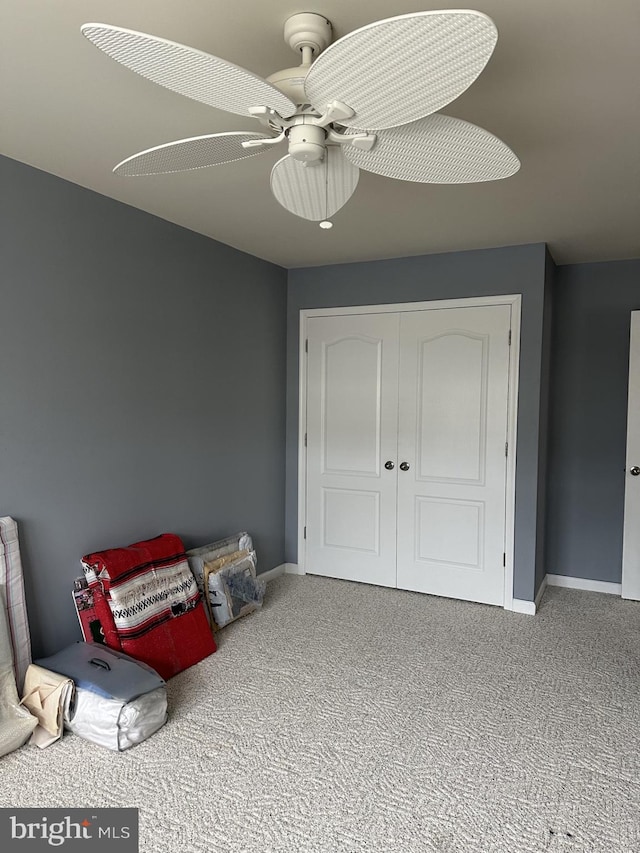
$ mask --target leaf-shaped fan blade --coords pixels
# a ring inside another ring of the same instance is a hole
[[[377,140],[370,152],[344,145],[345,156],[359,168],[399,180],[430,183],[468,183],[494,180],[508,177],[518,171],[521,163],[511,149],[497,137],[480,127],[459,119],[440,114],[435,114],[408,125],[376,132]]]
[[[91,42],[108,55],[131,70],[164,87],[210,106],[241,115],[248,115],[249,107],[262,106],[270,107],[285,117],[291,116],[296,110],[295,104],[271,84],[246,69],[206,53],[175,42],[138,32],[101,23],[88,23],[81,26],[81,31]]]
[[[349,199],[355,190],[358,182],[359,170],[345,159],[341,149],[336,147],[327,147],[323,161],[317,165],[305,166],[288,154],[274,165],[271,175],[271,189],[278,202],[289,211],[299,217],[315,221],[325,220],[337,212]]]
[[[412,122],[435,112],[456,98],[472,84],[488,62],[497,40],[497,30],[491,19],[482,13],[468,10],[422,12],[398,16],[367,25],[346,35],[328,47],[313,63],[305,80],[305,90],[310,103],[322,114],[329,103],[336,98],[355,110],[355,116],[340,123],[359,128],[382,129]]]
[[[117,175],[136,176],[180,172],[224,164],[259,154],[268,149],[261,147],[243,148],[241,142],[254,139],[271,139],[265,134],[239,131],[206,135],[179,140],[154,147],[135,154],[119,163],[113,170]]]

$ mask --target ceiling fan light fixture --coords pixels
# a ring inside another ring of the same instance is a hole
[[[320,221],[319,225],[321,229],[325,230],[329,230],[333,227],[333,223],[329,220],[322,220],[324,221]]]
[[[326,133],[323,128],[310,124],[300,124],[290,128],[287,134],[289,142],[289,153],[294,159],[304,163],[313,164],[319,163],[325,157],[325,147]]]

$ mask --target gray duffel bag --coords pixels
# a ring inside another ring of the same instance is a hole
[[[143,741],[163,726],[167,719],[167,703],[166,682],[151,667],[124,654],[100,644],[79,642],[47,658],[39,659],[36,663],[40,666],[71,678],[75,685],[75,695],[65,708],[64,717],[65,728],[86,739],[113,750],[121,751]]]

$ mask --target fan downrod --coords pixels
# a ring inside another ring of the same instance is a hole
[[[298,105],[304,104],[306,99],[304,91],[304,79],[313,61],[332,42],[332,25],[327,19],[320,15],[313,13],[298,13],[288,18],[284,25],[284,40],[295,52],[301,55],[301,65],[280,70],[265,78]]]

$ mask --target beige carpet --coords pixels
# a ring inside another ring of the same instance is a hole
[[[28,746],[0,760],[0,806],[140,807],[141,850],[157,853],[359,852],[388,853],[638,853],[640,849],[640,606],[611,596],[556,589],[547,591],[537,618],[493,608],[320,578],[284,576],[270,583],[264,610],[224,629],[216,655],[170,681],[170,722],[148,741],[124,753],[111,753],[71,735],[44,752]]]

